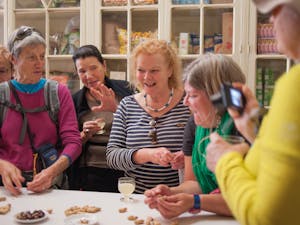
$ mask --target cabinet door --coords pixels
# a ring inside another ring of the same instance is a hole
[[[275,81],[285,72],[290,68],[291,64],[290,60],[288,60],[286,56],[279,53],[277,49],[277,45],[276,40],[274,34],[273,24],[270,23],[269,19],[270,15],[265,15],[258,13],[254,5],[251,2],[250,7],[250,15],[255,15],[254,19],[250,20],[250,29],[249,42],[251,47],[251,51],[249,55],[249,69],[250,79],[249,85],[256,94],[257,98],[262,105],[268,107],[273,93],[274,85]]]
[[[241,5],[239,1],[229,0],[169,0],[167,7],[167,14],[170,15],[167,19],[167,23],[169,27],[169,34],[168,39],[177,47],[178,53],[183,60],[183,65],[186,65],[200,54],[203,54],[208,52],[215,53],[226,54],[232,56],[239,64],[240,52],[238,51],[241,39],[238,31],[240,30],[239,14],[241,9]]]
[[[4,35],[5,37],[4,30],[5,29],[4,22],[4,15],[5,9],[4,11],[5,4],[5,0],[0,0],[0,45],[5,45],[4,40]]]
[[[96,45],[100,48],[104,58],[106,60],[108,72],[108,76],[113,79],[121,79],[130,80],[129,73],[130,53],[134,47],[147,38],[158,38],[159,34],[158,24],[160,15],[159,12],[159,7],[162,1],[146,0],[142,1],[132,0],[115,1],[105,0],[100,1],[95,4],[97,9],[96,14],[96,21],[97,19],[96,27],[100,27],[96,31],[96,38],[97,36]]]
[[[9,12],[10,22],[11,32],[16,28],[22,25],[26,25],[34,27],[40,31],[44,35],[47,45],[46,55],[45,74],[47,78],[53,79],[68,86],[72,93],[79,89],[79,80],[74,74],[74,68],[71,56],[76,49],[80,46],[80,0],[74,0],[65,1],[59,0],[16,0],[14,1],[9,1]]]

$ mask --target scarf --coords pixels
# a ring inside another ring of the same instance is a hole
[[[218,186],[217,181],[214,173],[209,170],[206,165],[206,147],[210,141],[209,136],[211,131],[216,132],[220,135],[227,135],[231,134],[235,131],[234,124],[232,119],[227,112],[222,116],[220,123],[218,127],[213,129],[208,128],[204,128],[198,125],[196,129],[195,140],[192,153],[192,160],[193,170],[199,184],[203,193],[205,194],[209,193],[219,187]]]

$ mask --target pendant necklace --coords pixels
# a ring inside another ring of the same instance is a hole
[[[160,108],[156,109],[157,108],[152,108],[152,107],[148,105],[147,100],[147,94],[144,94],[145,104],[146,108],[150,110],[155,112],[159,112],[167,108],[170,104],[173,98],[174,90],[174,88],[172,88],[170,92],[168,101]]]

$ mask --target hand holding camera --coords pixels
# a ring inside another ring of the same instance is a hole
[[[266,112],[260,108],[259,104],[251,90],[245,85],[241,83],[237,83],[229,84],[227,83],[222,85],[220,93],[218,93],[210,97],[211,101],[220,113],[224,113],[227,108],[230,115],[234,120],[235,125],[239,131],[251,144],[254,140],[259,126],[259,118]]]

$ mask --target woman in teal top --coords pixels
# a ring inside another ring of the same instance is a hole
[[[215,175],[206,167],[206,147],[210,141],[209,138],[210,133],[217,131],[221,135],[226,135],[236,133],[233,122],[228,113],[218,111],[211,102],[209,96],[220,92],[221,84],[227,82],[238,82],[245,83],[245,76],[239,67],[230,56],[207,54],[199,57],[190,64],[186,69],[184,75],[185,90],[186,95],[183,103],[189,107],[194,118],[195,124],[197,125],[194,144],[190,149],[184,148],[185,159],[184,182],[176,187],[169,187],[165,185],[159,185],[145,192],[146,197],[145,202],[151,208],[157,209],[163,217],[170,218],[175,217],[196,207],[198,213],[201,209],[223,215],[232,215],[220,193],[216,194],[209,194],[213,191],[218,188]],[[190,136],[185,136],[185,140],[190,140]],[[165,198],[159,198],[162,194]],[[193,134],[193,132],[185,132],[186,133]],[[186,127],[194,127],[190,125]],[[195,210],[190,211],[195,213]]]

